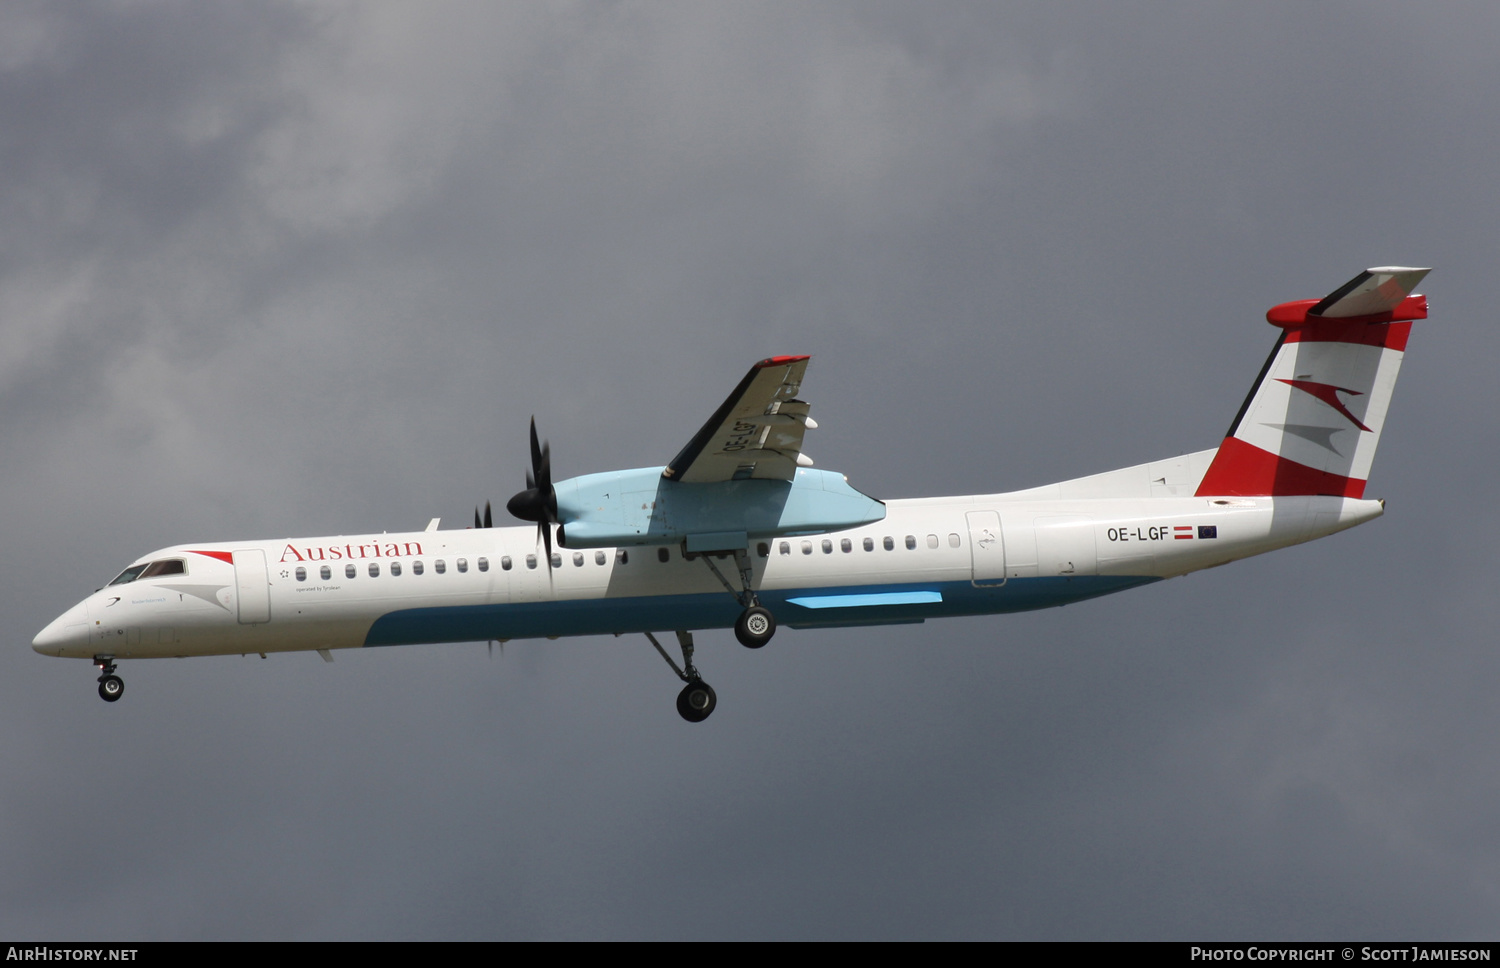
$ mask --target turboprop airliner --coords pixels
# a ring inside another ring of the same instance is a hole
[[[1041,487],[996,494],[879,501],[856,490],[841,473],[815,468],[802,451],[805,433],[817,426],[801,396],[808,356],[779,356],[759,361],[669,464],[552,481],[550,451],[531,424],[531,470],[507,509],[531,527],[494,528],[489,505],[471,528],[439,530],[436,518],[421,532],[184,544],[145,555],[39,632],[32,647],[44,655],[90,659],[99,670],[98,695],[113,703],[124,693],[116,662],[126,659],[317,650],[328,662],[334,649],[607,634],[644,634],[683,682],[676,709],[690,723],[707,719],[718,700],[693,663],[695,630],[732,628],[742,645],[760,649],[782,625],[803,628],[919,623],[931,618],[1031,610],[1094,598],[1332,534],[1382,515],[1383,503],[1363,495],[1413,320],[1427,318],[1427,300],[1411,293],[1428,269],[1383,266],[1367,270],[1323,299],[1278,304],[1266,314],[1280,335],[1219,447]],[[655,635],[674,632],[683,659],[679,666]]]

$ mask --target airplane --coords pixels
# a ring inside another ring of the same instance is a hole
[[[537,527],[494,528],[489,504],[472,528],[374,534],[176,545],[144,556],[39,632],[32,647],[44,655],[93,660],[101,698],[114,703],[124,693],[117,660],[317,650],[326,661],[343,648],[643,633],[683,683],[676,710],[688,722],[703,722],[718,702],[694,664],[694,631],[728,628],[750,649],[766,646],[781,623],[797,629],[921,623],[930,618],[1025,611],[1083,601],[1319,538],[1380,517],[1385,501],[1364,499],[1366,484],[1413,320],[1427,318],[1427,297],[1411,293],[1429,269],[1380,266],[1367,270],[1325,297],[1278,304],[1266,314],[1280,335],[1219,447],[1039,487],[997,494],[879,501],[856,490],[842,473],[815,468],[802,450],[805,433],[817,426],[800,394],[809,356],[778,356],[759,361],[676,457],[664,466],[589,474],[553,483],[549,445],[540,443],[532,418],[526,487],[508,501],[510,514]],[[683,658],[679,666],[655,635],[674,632]]]

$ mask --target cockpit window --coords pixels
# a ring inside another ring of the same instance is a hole
[[[110,586],[129,583],[137,580],[186,574],[185,563],[183,559],[165,559],[131,566],[109,583]]]
[[[152,562],[142,574],[138,578],[143,579],[185,574],[185,562],[181,559],[171,559]]]
[[[137,579],[140,575],[149,565],[149,562],[132,566],[108,583],[110,586],[123,584],[131,582]]]

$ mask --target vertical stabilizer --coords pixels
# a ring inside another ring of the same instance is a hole
[[[1281,336],[1197,490],[1198,495],[1266,496],[1320,494],[1362,498],[1413,320],[1427,318],[1426,296],[1410,294],[1430,269],[1381,266],[1367,270],[1322,300],[1305,300],[1278,305],[1267,313],[1268,321],[1282,329]]]

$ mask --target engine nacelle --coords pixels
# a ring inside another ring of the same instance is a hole
[[[841,473],[800,467],[791,481],[750,479],[703,483],[684,483],[664,479],[661,466],[580,476],[555,484],[560,540],[569,549],[686,543],[689,551],[731,550],[757,539],[831,532],[875,522],[885,518],[885,504],[853,489]]]

